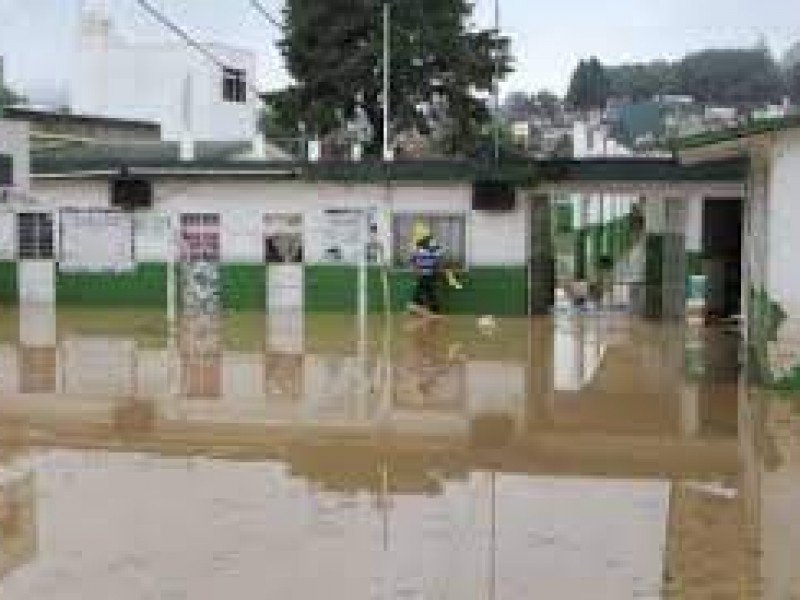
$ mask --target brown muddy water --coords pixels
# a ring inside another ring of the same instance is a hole
[[[475,319],[451,317],[437,324],[370,318],[363,336],[355,318],[341,316],[257,315],[185,317],[171,327],[161,313],[115,310],[72,311],[25,307],[0,311],[0,598],[14,600],[340,599],[345,600],[721,598],[800,598],[796,559],[800,544],[800,410],[791,400],[768,397],[749,389],[738,367],[740,353],[737,332],[718,328],[700,332],[618,316],[565,316],[535,320],[498,320],[494,327],[479,327]]]

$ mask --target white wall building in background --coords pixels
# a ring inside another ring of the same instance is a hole
[[[74,69],[68,85],[69,104],[73,113],[158,122],[161,126],[163,139],[178,140],[188,136],[201,141],[237,141],[252,140],[256,135],[259,100],[251,88],[255,78],[256,61],[254,52],[221,44],[205,44],[206,48],[225,68],[186,44],[140,44],[127,41],[115,31],[102,1],[84,2],[78,36]]]

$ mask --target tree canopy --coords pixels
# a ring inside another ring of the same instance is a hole
[[[581,60],[573,74],[567,95],[567,101],[571,106],[580,110],[586,110],[604,108],[611,92],[610,82],[606,70],[596,57],[592,57],[587,61]]]
[[[787,87],[787,91],[793,102],[800,104],[800,61],[789,68],[786,73]]]
[[[780,101],[784,91],[783,81],[779,67],[766,48],[759,47],[751,49],[729,49],[707,50],[687,55],[677,66],[678,80],[683,93],[691,94],[699,101],[705,103],[749,104]]]
[[[636,101],[650,99],[658,95],[675,94],[690,95],[703,104],[718,103],[738,106],[779,102],[786,90],[786,82],[779,66],[766,47],[758,46],[753,48],[713,49],[693,53],[676,62],[659,61],[611,66],[604,66],[594,59],[580,61],[573,74],[568,99],[573,106],[580,109],[601,108],[609,96]]]
[[[472,30],[468,25],[473,8],[469,0],[395,0],[391,5],[391,125],[394,132],[415,129],[426,133],[437,118],[449,122],[451,152],[461,150],[478,136],[489,115],[486,103],[479,95],[492,89],[498,64],[501,77],[511,71],[508,39],[491,30]],[[273,117],[282,123],[303,122],[311,134],[324,135],[341,128],[358,113],[370,124],[372,151],[382,143],[382,97],[383,1],[376,0],[287,0],[284,10],[285,28],[280,47],[288,69],[297,84],[281,93],[292,98],[275,99],[274,107],[283,114]]]

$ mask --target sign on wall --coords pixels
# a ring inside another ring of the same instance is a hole
[[[373,254],[369,257],[373,262],[377,258],[374,252],[369,251],[377,240],[377,221],[377,212],[373,210],[368,210],[367,214],[369,222],[365,222],[365,211],[361,209],[331,209],[324,211],[320,235],[323,262],[354,264],[360,261],[362,254],[361,243],[365,244],[368,254]]]
[[[61,249],[59,269],[64,272],[110,272],[115,273],[131,271],[135,269],[133,220],[130,214],[107,210],[64,210],[61,214]]]

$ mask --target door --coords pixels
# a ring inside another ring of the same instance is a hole
[[[704,273],[707,277],[708,287],[707,312],[713,317],[725,318],[740,314],[741,309],[742,261],[742,234],[743,204],[741,199],[706,199],[704,204],[703,225],[703,241]]]

